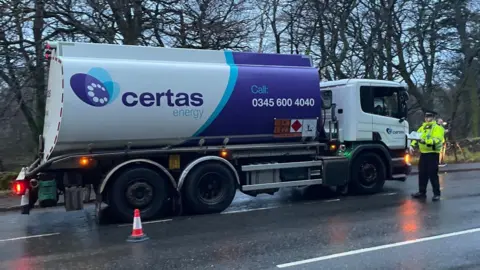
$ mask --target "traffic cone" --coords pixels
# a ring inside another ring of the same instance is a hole
[[[21,210],[21,214],[24,214],[29,215],[30,211],[29,198],[29,189],[26,189],[26,191],[24,195],[22,195],[21,200],[21,205],[20,203]]]
[[[149,239],[143,232],[142,226],[141,224],[140,211],[137,209],[135,209],[134,212],[134,216],[132,233],[131,236],[128,237],[127,242],[139,242],[144,241]]]

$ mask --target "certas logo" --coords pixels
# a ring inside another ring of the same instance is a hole
[[[169,88],[167,91],[163,92],[152,93],[148,92],[144,92],[139,94],[132,92],[127,92],[122,95],[122,102],[125,106],[132,107],[139,105],[146,107],[157,106],[182,107],[190,107],[188,106],[198,107],[203,105],[203,95],[200,93],[187,93],[179,92],[175,94]]]
[[[132,92],[125,92],[122,96],[122,102],[125,106],[130,107],[140,106],[145,107],[150,107],[154,106],[159,107],[163,107],[167,106],[173,109],[171,111],[173,117],[184,117],[198,120],[203,118],[204,112],[203,108],[197,108],[204,104],[203,95],[200,93],[188,93],[180,92],[174,93],[170,88],[166,91],[153,93],[147,92],[138,93]]]
[[[394,134],[392,135],[397,134],[405,134],[405,132],[403,131],[394,131],[393,129],[389,128],[386,129],[387,134],[392,134],[390,135]]]
[[[102,107],[113,102],[118,97],[120,90],[118,83],[114,82],[109,73],[105,69],[99,68],[92,68],[86,73],[78,73],[73,75],[70,80],[70,86],[78,98],[87,104],[96,107]]]
[[[102,107],[113,102],[118,96],[120,92],[120,87],[118,83],[113,81],[110,75],[105,69],[96,67],[89,70],[88,73],[78,73],[73,75],[70,80],[70,84],[75,94],[85,103],[97,107]],[[204,104],[202,93],[189,93],[179,92],[175,93],[169,88],[167,91],[154,93],[148,92],[137,93],[133,92],[124,92],[121,99],[123,104],[128,107],[142,106],[145,107],[157,106],[180,107],[199,107]],[[194,112],[186,112],[187,115]],[[173,113],[177,115],[178,111]],[[182,115],[182,110],[179,115]]]

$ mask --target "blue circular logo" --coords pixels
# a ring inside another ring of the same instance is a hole
[[[386,130],[387,134],[392,134],[393,130],[391,128],[387,128]]]
[[[73,91],[80,100],[89,105],[96,107],[102,107],[114,101],[118,96],[120,89],[118,83],[114,82],[108,72],[102,68],[92,68],[86,73],[78,73],[73,75],[70,79],[70,85]]]

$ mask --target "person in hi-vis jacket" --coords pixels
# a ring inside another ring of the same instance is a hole
[[[419,192],[412,194],[412,198],[422,199],[426,198],[426,191],[427,185],[430,179],[434,195],[432,199],[434,201],[440,200],[441,196],[438,173],[439,157],[440,151],[442,150],[444,137],[444,128],[435,122],[435,117],[436,113],[432,111],[425,111],[425,120],[421,127],[417,131],[420,138],[419,140],[413,140],[410,146],[410,149],[413,153],[413,148],[418,147],[420,154],[420,158],[418,166],[419,172],[418,179],[419,177]]]

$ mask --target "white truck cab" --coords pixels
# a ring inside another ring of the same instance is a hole
[[[338,140],[347,146],[347,153],[353,151],[359,147],[373,147],[382,153],[391,156],[392,161],[390,178],[403,181],[410,170],[409,158],[405,151],[408,142],[407,137],[409,125],[406,120],[407,114],[408,89],[406,84],[391,81],[364,79],[345,79],[329,82],[321,82],[320,87],[325,101],[325,96],[330,96],[332,104],[335,108],[324,114],[325,118],[324,124],[326,133],[338,131]],[[338,123],[338,127],[331,126],[332,116],[332,111]]]
[[[389,149],[400,149],[404,150],[406,146],[405,134],[409,132],[409,126],[407,121],[405,121],[406,111],[406,101],[408,97],[406,85],[397,82],[378,80],[356,79],[345,79],[332,82],[322,82],[320,85],[322,92],[328,91],[332,91],[332,103],[336,105],[337,112],[336,113],[339,123],[339,141],[344,142],[381,140]]]

